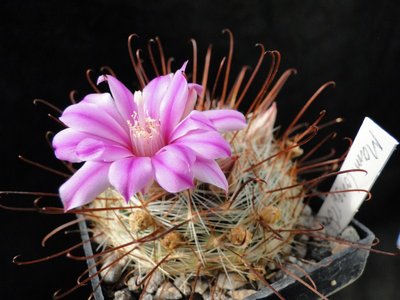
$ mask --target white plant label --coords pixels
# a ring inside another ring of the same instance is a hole
[[[359,171],[347,172],[338,175],[335,180],[331,189],[331,193],[327,195],[321,208],[318,213],[318,217],[325,226],[327,234],[334,236],[338,235],[350,222],[367,196],[366,192],[358,191],[354,191],[340,192],[340,191],[361,189],[370,191],[374,183],[380,174],[383,168],[393,152],[398,142],[390,135],[370,119],[366,116],[357,134],[346,158],[341,167],[340,171],[356,169],[366,170],[366,172]]]

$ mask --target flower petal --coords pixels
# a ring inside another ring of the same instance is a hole
[[[91,103],[97,105],[100,109],[108,114],[120,123],[121,127],[126,128],[128,129],[126,120],[122,117],[117,108],[115,102],[111,96],[110,93],[96,93],[94,94],[89,94],[84,97],[80,102],[81,103]]]
[[[224,132],[238,130],[243,129],[246,125],[246,120],[243,114],[235,110],[225,109],[218,110],[211,110],[203,111],[203,113],[213,124],[219,131]]]
[[[87,133],[114,141],[122,145],[129,145],[130,141],[129,136],[124,128],[121,127],[118,121],[108,114],[103,111],[101,106],[91,103],[77,103],[79,104],[72,105],[65,109],[60,119],[67,126],[79,131]]]
[[[92,201],[101,193],[107,189],[110,185],[108,179],[108,172],[110,164],[109,163],[93,162],[86,162],[73,176],[60,187],[59,191],[62,202],[66,211],[86,204]]]
[[[91,138],[86,138],[79,143],[76,148],[76,155],[83,161],[95,161],[110,162],[124,158],[133,156],[131,151],[125,147],[114,143],[108,143],[97,139]]]
[[[214,131],[216,130],[211,121],[204,115],[203,116],[203,112],[197,111],[192,111],[186,118],[179,123],[171,134],[170,141],[171,142],[185,135],[194,130],[209,130]]]
[[[124,197],[127,202],[128,200],[138,192],[146,187],[146,186],[153,178],[153,168],[151,163],[151,159],[147,157],[131,157],[116,161],[112,163],[109,171],[109,178],[110,182]]]
[[[276,104],[274,101],[271,106],[266,110],[257,115],[257,117],[253,119],[253,120],[247,133],[247,136],[251,138],[256,138],[254,137],[263,138],[269,137],[273,129],[273,127],[275,123],[277,113],[277,109]],[[264,134],[258,134],[261,130]]]
[[[193,173],[195,178],[203,182],[212,184],[226,191],[228,190],[228,183],[226,177],[222,171],[218,163],[213,160],[203,159],[198,158],[192,167]]]
[[[131,115],[137,110],[133,95],[129,89],[117,79],[110,75],[103,75],[98,78],[97,84],[98,84],[104,81],[107,81],[113,98],[115,102],[117,109],[124,120],[126,121],[131,119]]]
[[[174,128],[181,120],[185,109],[188,98],[188,86],[187,81],[183,73],[185,69],[180,69],[175,73],[167,90],[160,104],[160,119],[162,128],[162,132],[165,138],[167,139]]]
[[[185,109],[183,113],[182,118],[186,117],[189,113],[193,111],[198,95],[200,95],[201,94],[203,89],[202,86],[197,84],[191,83],[192,84],[188,84],[189,93],[188,94],[188,98],[186,104]]]
[[[160,103],[167,91],[173,77],[173,74],[167,74],[169,75],[161,76],[157,77],[149,82],[143,89],[143,97],[144,101],[145,111],[148,115],[150,117],[154,119],[159,119],[160,107]]]
[[[156,180],[161,187],[171,193],[176,193],[194,187],[191,166],[195,160],[195,156],[190,149],[180,146],[171,145],[163,148],[152,158],[152,163],[154,170]]]
[[[209,159],[214,159],[228,157],[231,155],[230,146],[228,142],[216,131],[202,131],[196,131],[192,133],[188,134],[177,139],[173,143],[173,145],[182,145],[191,149],[196,152],[198,156]]]
[[[77,146],[81,141],[89,136],[88,134],[80,132],[70,128],[68,128],[61,131],[54,136],[52,143],[55,153],[55,155],[58,159],[75,163],[78,162],[82,162],[82,159],[77,156],[76,151]]]
[[[199,96],[203,91],[203,86],[200,85],[196,83],[189,83],[188,86],[189,90],[194,90]]]

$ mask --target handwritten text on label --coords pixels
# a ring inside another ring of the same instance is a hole
[[[366,196],[366,192],[354,191],[360,189],[369,191],[379,175],[398,143],[396,140],[370,119],[366,117],[363,122],[346,158],[340,170],[356,170],[354,171],[340,174],[337,176],[331,189],[331,193],[327,196],[318,214],[318,216],[325,225],[328,235],[337,235],[348,225],[364,200]]]

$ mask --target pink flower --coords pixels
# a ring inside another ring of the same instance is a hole
[[[246,126],[245,117],[237,111],[225,109],[205,111],[193,110],[196,99],[203,88],[196,84],[189,84],[183,74],[186,64],[175,73],[155,78],[144,89],[133,94],[117,79],[109,75],[100,76],[98,83],[107,80],[111,93],[89,94],[80,102],[65,109],[60,120],[69,127],[61,131],[54,137],[53,144],[57,158],[71,162],[85,162],[83,166],[66,182],[60,188],[60,196],[66,210],[87,204],[108,188],[113,186],[127,201],[139,191],[143,192],[155,181],[168,192],[175,193],[194,187],[194,178],[227,190],[228,186],[226,178],[215,160],[230,156],[230,146],[219,132],[238,130]]]

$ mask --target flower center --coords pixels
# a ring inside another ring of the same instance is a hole
[[[137,105],[137,112],[134,112],[131,116],[132,120],[126,120],[129,127],[133,151],[136,156],[147,157],[152,156],[165,145],[162,135],[160,133],[160,120],[149,117],[147,113],[144,112],[142,97],[141,93],[137,92],[135,94],[135,101]]]

